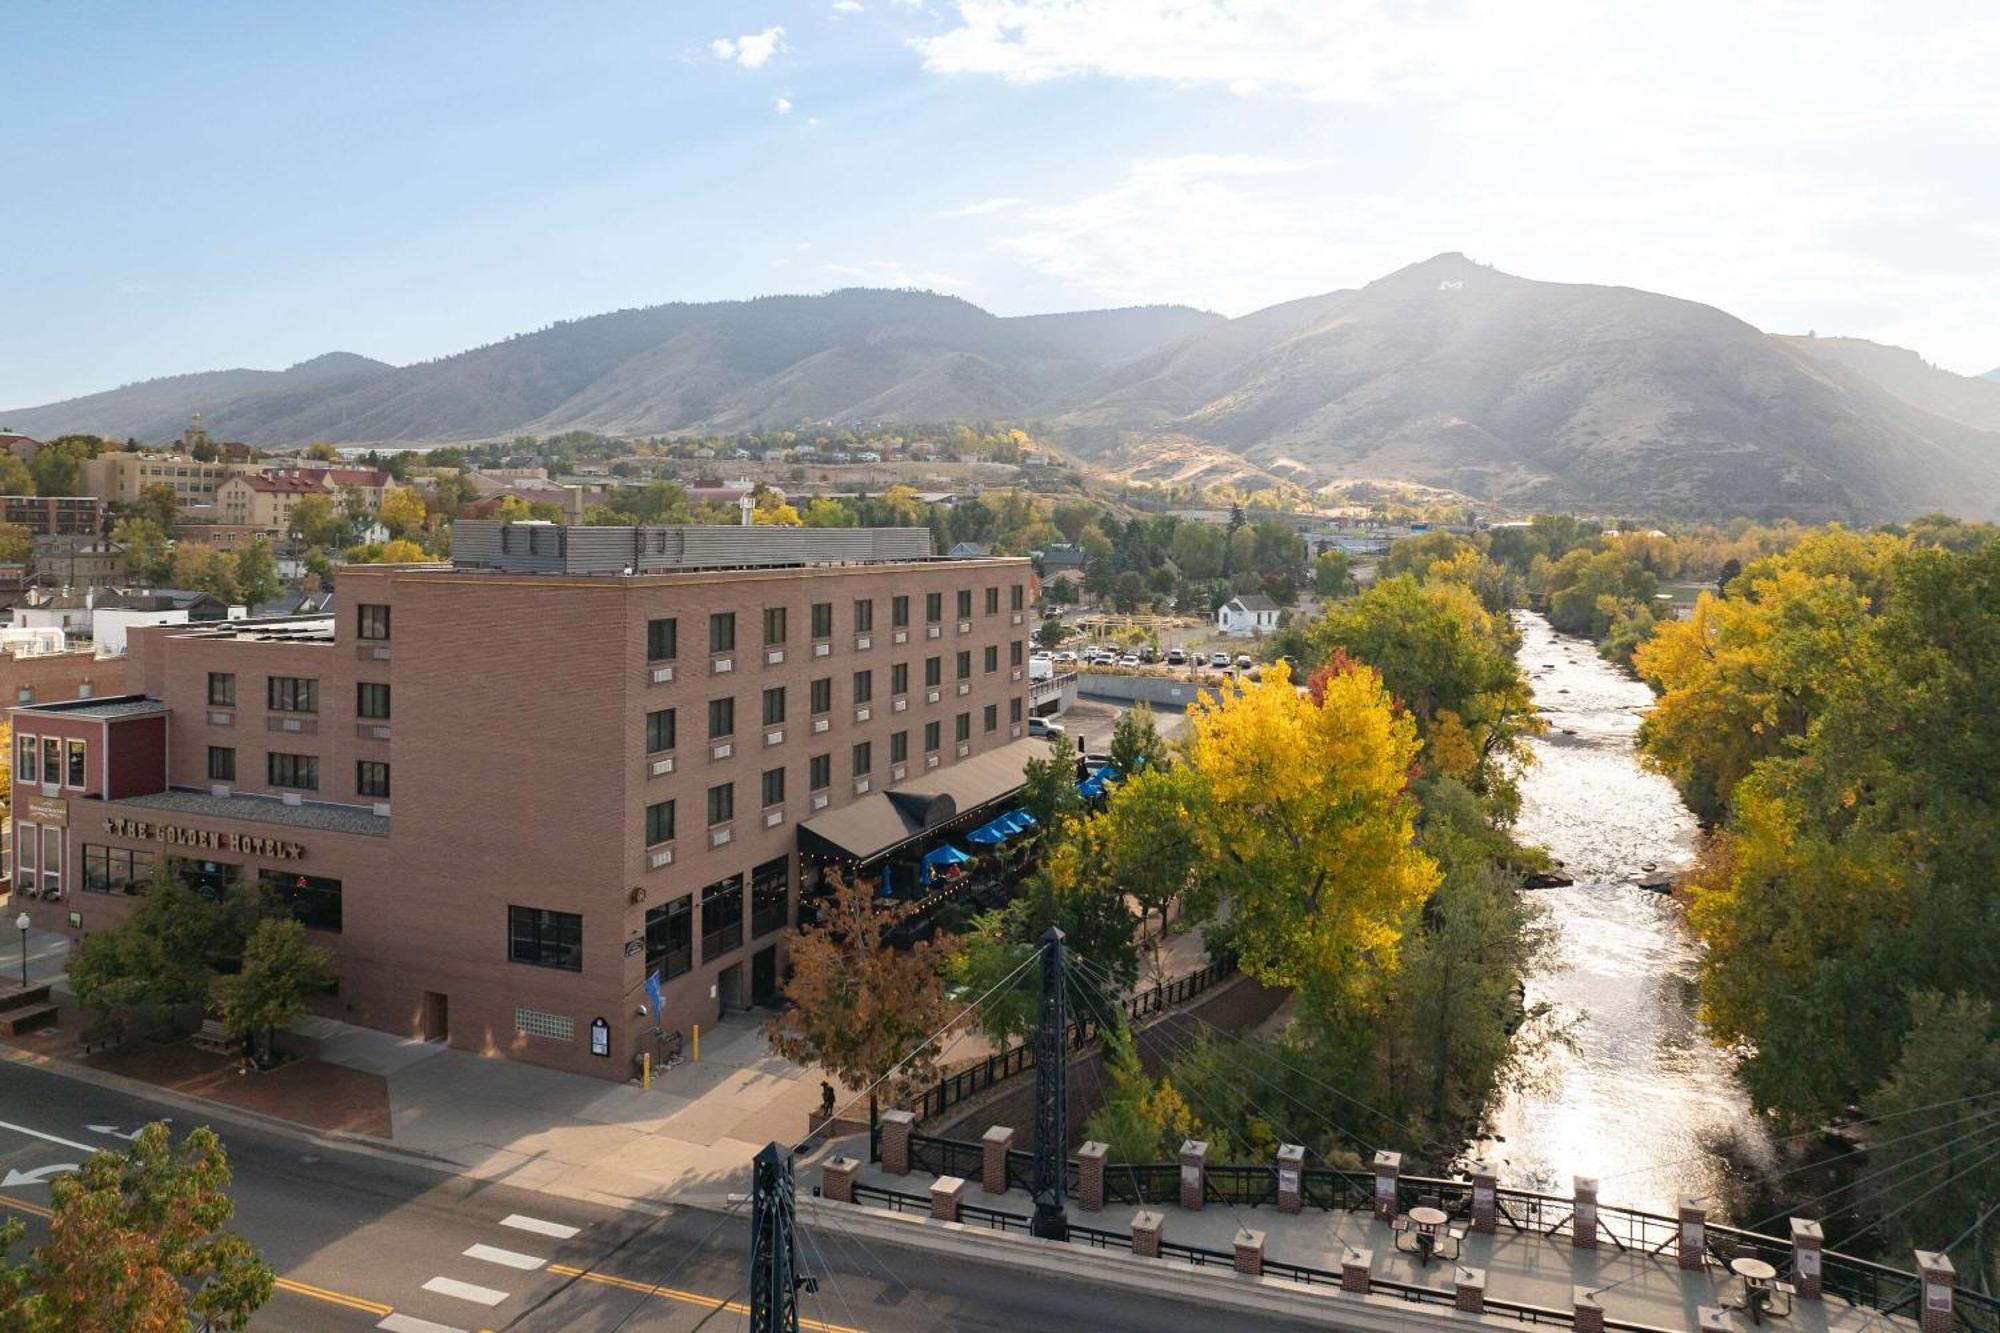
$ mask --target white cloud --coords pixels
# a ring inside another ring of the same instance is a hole
[[[794,105],[788,94],[779,96],[775,102],[775,109],[779,115],[789,114],[792,110]]]
[[[864,7],[860,0],[833,0],[831,7],[835,13],[853,13],[862,11]]]
[[[913,267],[901,261],[885,260],[869,260],[856,263],[830,263],[825,266],[827,272],[841,278],[850,279],[862,285],[950,290],[964,286],[964,280],[949,273]]]
[[[732,61],[748,69],[760,69],[783,45],[782,40],[785,29],[781,26],[771,26],[759,32],[732,38],[718,38],[711,42],[710,50],[717,59]]]
[[[954,209],[943,210],[937,215],[944,217],[972,217],[988,215],[1014,209],[1025,203],[1025,199],[1009,196],[991,198],[974,202]]]

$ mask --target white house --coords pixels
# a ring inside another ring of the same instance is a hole
[[[1247,637],[1276,631],[1280,607],[1270,598],[1262,595],[1244,595],[1235,597],[1224,603],[1216,613],[1217,628],[1223,634],[1235,637]]]

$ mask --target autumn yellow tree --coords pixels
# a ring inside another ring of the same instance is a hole
[[[391,486],[386,492],[377,510],[377,517],[394,537],[406,537],[422,528],[426,515],[426,509],[422,500],[412,488]]]
[[[1402,924],[1438,883],[1438,868],[1415,844],[1415,807],[1406,785],[1419,748],[1414,721],[1393,704],[1374,669],[1352,665],[1319,681],[1316,693],[1300,693],[1282,662],[1240,692],[1202,701],[1191,711],[1186,760],[1195,777],[1190,825],[1201,854],[1202,874],[1230,908],[1231,931],[1244,970],[1270,984],[1296,987],[1312,1000],[1335,1001],[1357,961],[1367,958],[1383,969],[1392,966]]]
[[[881,1095],[897,1098],[935,1073],[940,1044],[929,1040],[947,1026],[956,1009],[946,992],[940,964],[953,942],[933,939],[902,949],[888,943],[888,935],[915,910],[911,903],[878,902],[866,882],[835,874],[829,896],[821,904],[819,922],[802,930],[789,947],[793,973],[785,988],[785,1009],[764,1024],[775,1053],[798,1063],[821,1068],[850,1088],[869,1090],[871,1124]]]

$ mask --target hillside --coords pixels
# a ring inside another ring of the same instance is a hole
[[[1937,416],[1988,431],[2000,431],[2000,386],[1993,377],[1964,377],[1933,367],[1914,351],[1853,338],[1783,336],[1782,341],[1799,352],[1852,370],[1910,405]]]
[[[632,434],[734,429],[812,421],[1018,417],[1040,403],[1072,393],[1108,369],[1161,346],[1218,317],[1177,306],[1010,319],[996,317],[959,299],[927,293],[854,289],[814,297],[788,296],[627,310],[571,321],[435,361],[395,368],[335,353],[284,372],[231,371],[161,380],[38,408],[0,413],[12,428],[47,436],[73,430],[158,441],[176,435],[192,410],[202,410],[213,434],[273,447],[296,446],[317,438],[340,443],[438,442],[579,429]]]
[[[1091,397],[1054,419],[1059,438],[1083,456],[1131,460],[1155,442],[1179,456],[1203,444],[1305,483],[1360,479],[1407,479],[1513,505],[1676,515],[1789,514],[1805,518],[1887,518],[1939,507],[1985,515],[2000,509],[2000,436],[1924,410],[1845,366],[1811,356],[1712,307],[1631,289],[1531,282],[1448,253],[1360,288],[1288,303],[1206,330],[1104,377]]]

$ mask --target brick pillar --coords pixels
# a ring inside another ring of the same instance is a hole
[[[1954,1267],[1946,1255],[1940,1252],[1915,1251],[1916,1266],[1921,1280],[1920,1333],[1950,1333],[1953,1323]]]
[[[1302,1145],[1286,1144],[1279,1147],[1276,1160],[1277,1176],[1277,1209],[1282,1214],[1299,1214],[1303,1209],[1303,1181],[1304,1149]]]
[[[857,1159],[836,1155],[822,1164],[821,1197],[837,1202],[849,1204],[854,1203],[853,1186],[860,1165]]]
[[[1592,1289],[1583,1287],[1573,1287],[1573,1333],[1604,1333],[1604,1310]]]
[[[964,1178],[952,1176],[938,1177],[930,1187],[931,1215],[934,1220],[953,1222],[959,1221],[960,1209],[967,1183]]]
[[[1372,1251],[1348,1247],[1343,1250],[1341,1261],[1341,1291],[1365,1295],[1369,1292],[1372,1267]]]
[[[1008,1188],[1008,1155],[1015,1139],[1015,1131],[1010,1127],[996,1125],[989,1128],[983,1136],[982,1190],[985,1194],[997,1195],[1006,1193]]]
[[[1397,1188],[1400,1174],[1400,1153],[1389,1151],[1378,1151],[1374,1158],[1375,1183],[1374,1204],[1374,1216],[1383,1221],[1393,1221],[1398,1214]]]
[[[1179,1155],[1180,1171],[1179,1205],[1187,1210],[1201,1210],[1204,1204],[1206,1163],[1209,1146],[1205,1141],[1187,1140],[1182,1143]]]
[[[1574,1180],[1574,1196],[1572,1228],[1573,1249],[1584,1250],[1596,1250],[1598,1238],[1598,1217],[1597,1204],[1598,1182],[1595,1178],[1576,1176]]]
[[[1793,1282],[1798,1298],[1818,1300],[1822,1294],[1822,1259],[1824,1236],[1821,1224],[1812,1220],[1795,1217],[1789,1220],[1793,1255]]]
[[[1472,1164],[1469,1173],[1472,1185],[1472,1206],[1470,1227],[1473,1232],[1491,1234],[1497,1230],[1497,1171],[1489,1162],[1481,1161]]]
[[[904,1109],[891,1109],[880,1114],[881,1166],[885,1174],[901,1176],[911,1172],[911,1141],[914,1131],[914,1114]]]
[[[1235,1271],[1239,1274],[1256,1277],[1262,1275],[1266,1236],[1265,1232],[1239,1229],[1234,1238]]]
[[[1105,1198],[1105,1173],[1108,1145],[1100,1142],[1087,1141],[1080,1148],[1077,1155],[1078,1165],[1078,1206],[1082,1211],[1097,1212],[1103,1209]]]
[[[1678,1266],[1681,1271],[1702,1271],[1706,1265],[1705,1224],[1706,1220],[1706,1209],[1699,1197],[1682,1195],[1679,1200],[1677,1250]]]
[[[1454,1268],[1454,1307],[1457,1311],[1478,1314],[1483,1313],[1486,1284],[1486,1273],[1483,1269],[1459,1265]]]
[[[1158,1258],[1161,1234],[1164,1220],[1163,1213],[1142,1209],[1134,1213],[1131,1224],[1132,1251],[1136,1256]]]

